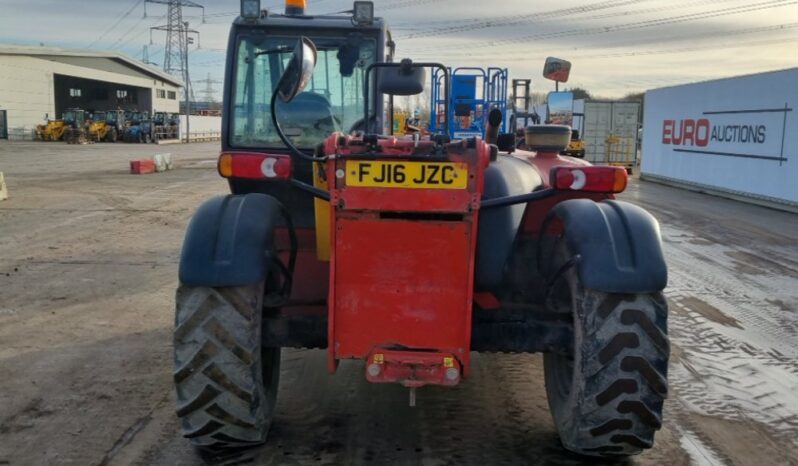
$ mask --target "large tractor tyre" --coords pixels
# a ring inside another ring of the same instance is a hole
[[[548,353],[544,355],[545,384],[550,408],[563,445],[566,449],[586,456],[630,456],[652,447],[655,433],[662,425],[663,402],[667,395],[667,370],[670,347],[667,332],[667,305],[662,293],[628,294],[607,293],[584,288],[571,261],[561,259],[570,257],[565,247],[558,247],[561,260],[554,260],[560,272],[553,286],[549,304],[573,315],[574,331],[573,347],[570,355]]]
[[[280,370],[280,348],[261,348],[264,284],[249,286],[218,288],[182,286],[178,287],[174,339],[175,365],[174,379],[177,395],[177,414],[181,421],[183,435],[199,447],[218,448],[251,446],[265,441],[274,413]]]

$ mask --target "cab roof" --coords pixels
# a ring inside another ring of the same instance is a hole
[[[265,14],[256,20],[239,17],[234,21],[234,25],[244,27],[254,27],[275,26],[300,29],[309,28],[359,30],[382,30],[386,28],[386,24],[383,18],[375,17],[373,21],[370,25],[357,25],[353,23],[351,15],[338,14],[336,15],[289,15],[273,13],[265,10]]]

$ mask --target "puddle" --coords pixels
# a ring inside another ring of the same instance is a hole
[[[735,327],[742,330],[743,328],[739,321],[736,319],[723,313],[722,311],[700,299],[691,296],[683,298],[679,301],[680,305],[690,310],[697,312],[707,319],[713,322],[729,327]]]
[[[738,250],[724,252],[727,256],[735,260],[734,266],[742,273],[759,274],[771,273],[789,276],[798,276],[798,271],[792,268],[775,261],[756,254]]]
[[[685,432],[680,439],[680,443],[682,447],[689,455],[693,466],[722,466],[726,464],[721,460],[706,446],[695,436],[690,432]]]

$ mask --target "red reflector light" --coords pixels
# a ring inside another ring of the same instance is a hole
[[[270,179],[290,179],[292,172],[292,162],[290,156],[285,154],[270,154],[235,152],[223,153],[219,156],[218,171],[222,177],[227,178]]]
[[[625,190],[628,180],[628,176],[625,168],[609,166],[585,166],[583,167],[553,167],[551,173],[551,185],[556,189],[565,190],[611,193],[619,193]]]

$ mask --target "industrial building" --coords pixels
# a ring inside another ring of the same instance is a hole
[[[118,52],[0,44],[0,138],[30,138],[36,125],[43,123],[46,118],[58,119],[67,108],[80,108],[90,112],[121,108],[126,110],[178,112],[182,84],[180,80],[158,69]]]

